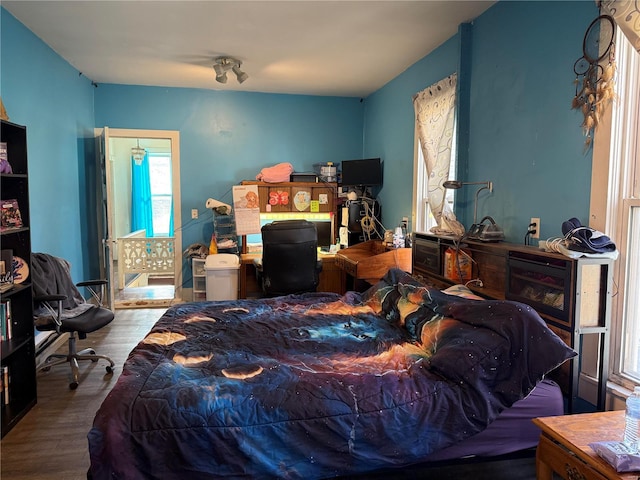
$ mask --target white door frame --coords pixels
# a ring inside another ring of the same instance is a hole
[[[109,140],[113,138],[152,139],[168,139],[171,143],[172,173],[172,182],[174,229],[174,281],[175,291],[173,299],[167,299],[165,303],[153,301],[153,306],[168,306],[182,299],[182,259],[181,206],[180,181],[180,154],[179,131],[156,130],[117,129],[106,127],[102,129],[96,129],[96,137],[102,137],[102,150],[104,157],[100,160],[105,176],[103,186],[106,190],[103,199],[106,209],[106,232],[102,231],[103,253],[102,273],[109,280],[108,297],[107,303],[112,308],[116,307],[115,296],[114,257],[114,247],[118,239],[113,237],[114,227],[113,214],[114,210],[113,189],[113,160],[110,154]]]

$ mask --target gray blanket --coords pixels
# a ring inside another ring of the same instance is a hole
[[[63,309],[62,318],[68,318],[75,317],[93,306],[86,302],[84,298],[73,282],[70,273],[70,265],[68,261],[45,253],[32,253],[31,259],[32,261],[31,271],[34,296],[36,297],[46,295],[62,294],[68,296],[62,303]],[[34,314],[40,322],[44,320],[42,317],[51,317],[50,312],[41,304],[35,301],[34,308]]]

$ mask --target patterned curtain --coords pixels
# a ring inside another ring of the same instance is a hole
[[[464,234],[464,228],[456,219],[455,215],[445,201],[445,190],[442,184],[448,179],[454,129],[457,77],[457,73],[452,75],[432,85],[414,96],[413,101],[416,118],[416,125],[428,177],[427,200],[432,213],[437,222],[437,227],[432,228],[433,233],[454,233],[460,235]]]
[[[599,2],[603,13],[612,16],[616,23],[635,49],[640,52],[640,0],[603,0]]]

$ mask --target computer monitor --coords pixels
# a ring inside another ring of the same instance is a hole
[[[263,226],[277,220],[304,219],[314,223],[316,227],[318,239],[318,246],[324,249],[328,249],[330,245],[334,244],[335,240],[333,213],[317,213],[291,212],[289,213],[260,213],[260,225]],[[254,252],[261,251],[262,238],[260,233],[252,234],[246,236],[246,240],[249,253]]]
[[[383,172],[381,158],[372,158],[370,159],[349,160],[341,162],[341,184],[345,186],[352,186],[356,187],[361,186],[367,187],[380,186],[383,182]]]
[[[315,224],[317,232],[318,246],[327,249],[335,242],[335,238],[333,234],[333,221],[316,221],[310,220]]]

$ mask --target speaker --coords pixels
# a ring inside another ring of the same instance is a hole
[[[368,239],[381,238],[384,233],[382,227],[377,223],[380,222],[381,209],[380,204],[376,201],[350,200],[347,205],[348,211],[348,217],[349,245],[360,243]],[[363,228],[362,221],[364,217],[369,217],[366,222],[370,229],[367,231]]]

